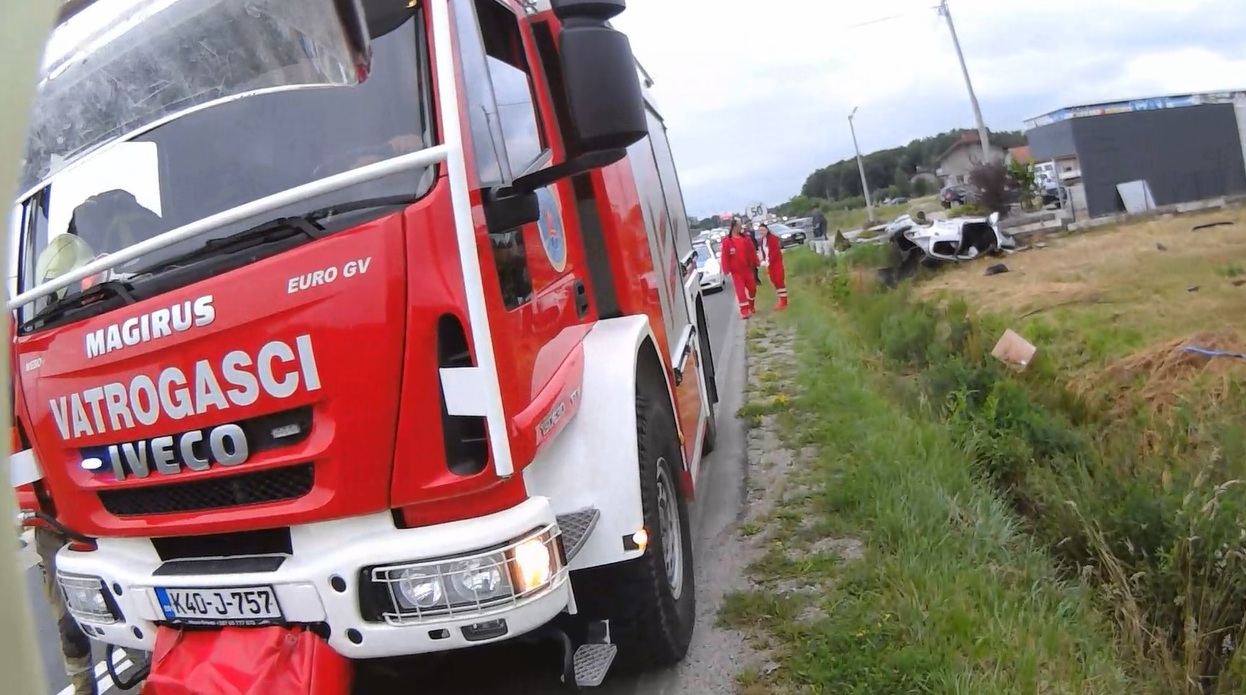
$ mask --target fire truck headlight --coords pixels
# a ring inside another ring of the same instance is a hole
[[[505,556],[500,554],[474,558],[468,560],[451,564],[448,573],[453,593],[457,595],[451,602],[473,603],[490,601],[511,594],[511,585],[505,569]]]
[[[553,556],[546,538],[534,538],[525,541],[515,547],[513,553],[519,589],[519,593],[526,593],[539,588],[549,582],[553,574]]]
[[[107,592],[102,578],[89,576],[60,574],[57,579],[65,596],[67,607],[73,617],[82,622],[97,624],[112,624],[119,621],[119,613]]]
[[[562,575],[561,557],[557,552],[557,527],[551,526],[523,535],[507,545],[456,558],[365,568],[360,600],[365,619],[402,625],[481,612],[511,605],[545,589]]]
[[[408,569],[398,572],[393,579],[393,584],[398,602],[408,609],[427,610],[443,605],[445,592],[442,580],[435,571],[430,571],[418,569]]]

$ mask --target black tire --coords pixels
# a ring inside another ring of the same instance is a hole
[[[639,468],[644,524],[649,533],[649,544],[644,554],[634,560],[577,572],[573,579],[580,614],[587,619],[609,619],[612,639],[619,649],[615,669],[632,673],[673,665],[685,657],[693,636],[696,608],[691,532],[687,503],[682,488],[680,446],[669,401],[664,391],[638,388],[636,403]],[[659,480],[661,475],[675,497],[679,532],[678,542],[682,559],[678,595],[673,588],[666,569],[665,552],[669,539],[664,536],[660,515]]]

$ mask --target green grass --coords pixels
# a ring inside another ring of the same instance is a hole
[[[1110,625],[1096,613],[1092,594],[1079,581],[1060,576],[1045,552],[1026,536],[1009,507],[977,473],[932,409],[904,407],[894,399],[898,387],[877,351],[827,299],[833,292],[807,275],[825,260],[797,251],[789,267],[805,269],[792,284],[791,310],[774,318],[763,312],[751,322],[750,343],[755,346],[764,333],[794,326],[798,365],[761,381],[800,385],[784,392],[795,394],[780,405],[758,393],[742,414],[754,425],[767,416],[776,417],[789,448],[813,447],[818,454],[797,469],[791,482],[806,491],[777,504],[764,536],[765,556],[749,570],[758,589],[730,596],[719,615],[723,624],[764,633],[781,667],[767,677],[751,671],[740,679],[748,693],[963,693],[967,694],[1144,693],[1154,691],[1127,676],[1112,645]],[[846,560],[843,543],[860,542],[864,555],[858,560]],[[818,541],[829,537],[844,541],[818,553]],[[813,585],[813,591],[785,591],[799,584]],[[750,525],[747,536],[759,536],[763,530]]]
[[[864,207],[845,209],[832,209],[824,213],[827,220],[828,233],[833,237],[836,230],[845,232],[863,228],[870,225],[868,209]],[[912,200],[902,205],[885,206],[875,203],[875,224],[886,224],[902,214],[911,214],[919,210],[931,212],[941,209],[937,196],[928,196]]]
[[[1096,264],[1070,241],[1063,263],[1048,254],[1013,259],[1028,275],[988,284],[972,266],[940,274],[932,282],[963,291],[915,296],[908,287],[889,292],[850,283],[854,264],[872,264],[876,258],[842,257],[837,268],[804,266],[795,290],[836,320],[836,329],[863,345],[861,364],[880,395],[911,418],[934,423],[953,449],[963,471],[1005,501],[1018,526],[1062,568],[1061,577],[1082,580],[1094,588],[1100,614],[1114,623],[1117,649],[1129,674],[1148,674],[1161,692],[1198,695],[1246,692],[1246,661],[1238,647],[1246,637],[1246,389],[1240,363],[1231,359],[1209,362],[1183,357],[1178,348],[1188,340],[1232,350],[1238,344],[1224,322],[1241,304],[1229,283],[1196,294],[1185,291],[1195,273],[1207,279],[1233,274],[1212,272],[1230,260],[1228,240],[1205,239],[1206,252],[1184,247],[1188,262],[1179,272],[1169,252],[1155,251],[1153,230],[1116,243],[1137,263],[1117,265],[1115,255]],[[1065,306],[1028,321],[1017,317],[1026,303],[1043,297],[1033,289],[1058,286],[1072,276],[1083,298],[1109,296],[1114,317],[1093,301]],[[989,355],[994,341],[1011,325],[1040,347],[1038,357],[1023,373],[1012,372]],[[1112,239],[1087,237],[1086,244],[1111,245]],[[1128,282],[1110,280],[1127,273]],[[989,285],[995,292],[973,292]]]

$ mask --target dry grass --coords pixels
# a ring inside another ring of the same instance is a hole
[[[944,271],[918,289],[919,294],[927,297],[947,291],[965,297],[973,306],[1012,317],[1018,321],[1035,317],[1061,316],[1065,324],[1071,320],[1138,335],[1140,348],[1246,323],[1246,209],[1155,220],[1045,240],[1049,247],[1021,252],[1003,260],[1012,272],[984,277],[982,263],[971,263]],[[1192,231],[1194,225],[1223,220],[1236,224]],[[1103,355],[1111,361],[1126,355]]]
[[[1158,415],[1167,414],[1177,403],[1177,394],[1185,385],[1200,384],[1210,398],[1208,405],[1217,406],[1229,395],[1231,381],[1246,374],[1246,363],[1241,360],[1217,358],[1186,350],[1186,346],[1195,345],[1210,350],[1241,354],[1246,352],[1246,343],[1235,333],[1220,334],[1202,333],[1191,337],[1166,342],[1117,361],[1104,370],[1082,375],[1073,386],[1078,392],[1107,391],[1120,404],[1128,396],[1138,396],[1151,405],[1152,411]]]
[[[965,298],[972,307],[1009,317],[1013,327],[1036,344],[1051,370],[1082,395],[1101,397],[1122,414],[1141,402],[1153,416],[1165,416],[1178,404],[1196,397],[1203,407],[1214,407],[1232,394],[1232,384],[1246,382],[1246,360],[1198,355],[1182,350],[1187,346],[1246,353],[1246,341],[1233,330],[1246,324],[1246,208],[1164,218],[1100,230],[1045,239],[1047,248],[1034,248],[1002,259],[1012,272],[991,276],[983,275],[984,263],[970,263],[941,272],[916,290],[925,298],[953,295]],[[1194,225],[1230,220],[1232,225],[1193,230]]]
[[[1246,290],[1233,284],[1232,279],[1217,273],[1235,262],[1246,263],[1246,209],[1154,220],[1045,240],[1050,246],[1019,253],[1003,260],[1013,272],[985,277],[980,263],[947,270],[921,288],[923,295],[948,290],[962,293],[983,309],[1019,314],[1070,301],[1105,302],[1120,305],[1116,311],[1124,312],[1131,304],[1145,307],[1179,332],[1194,330],[1207,322],[1209,316],[1221,316],[1227,323],[1246,318]],[[1232,221],[1236,224],[1192,231],[1192,226],[1220,220]],[[1198,285],[1197,293],[1187,290]]]

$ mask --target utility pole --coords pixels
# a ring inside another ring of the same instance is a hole
[[[968,92],[971,105],[976,121],[982,147],[983,157],[982,161],[987,164],[990,160],[989,137],[974,90],[948,5],[948,0],[940,0],[940,4],[937,9],[945,19],[950,32],[953,44]]]
[[[15,190],[19,161],[24,152],[25,139],[40,58],[57,10],[52,1],[5,3],[0,11],[0,44],[6,46],[6,66],[0,77],[0,190],[8,194]],[[31,606],[27,603],[24,576],[11,536],[7,538],[7,546],[0,550],[0,615],[4,615],[8,647],[0,651],[0,672],[3,676],[6,693],[14,695],[42,695],[50,692],[43,673]],[[0,492],[0,527],[10,530],[18,518],[10,475],[10,437],[0,437],[0,483],[5,489]],[[9,358],[11,343],[7,338],[11,313],[5,310],[0,317],[0,334],[7,336],[0,349],[0,393],[7,393],[11,378]],[[0,420],[7,426],[11,421],[11,399],[0,399]],[[8,251],[0,247],[0,263],[7,267]],[[2,295],[8,303],[7,283]]]
[[[864,195],[867,208],[869,223],[875,223],[875,216],[862,159],[857,141],[853,119],[859,107],[854,107],[848,118],[851,133]]]

